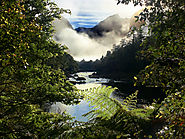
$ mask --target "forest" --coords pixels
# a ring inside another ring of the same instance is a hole
[[[117,79],[122,79],[129,78],[131,76],[130,78],[133,78],[132,76],[137,75],[139,72],[140,71],[150,63],[150,60],[147,59],[142,57],[139,53],[142,49],[140,46],[142,42],[142,34],[138,34],[140,35],[134,35],[134,36],[131,41],[127,42],[124,41],[126,40],[122,40],[119,45],[114,45],[112,50],[106,52],[108,53],[99,60],[98,59],[94,61],[87,61],[83,60],[78,63],[80,72],[81,71],[88,71],[88,70],[97,72],[96,75],[101,76],[109,77]],[[128,77],[126,77],[124,76],[128,76]]]
[[[62,14],[67,13],[71,13],[69,10],[61,9],[53,2],[49,0],[0,0],[0,7],[1,10],[0,15],[0,138],[4,139],[29,138],[54,138],[71,139],[75,138],[79,139],[84,138],[113,138],[117,139],[130,138],[143,139],[147,138],[176,139],[185,139],[185,41],[184,37],[185,31],[185,0],[148,0],[144,1],[136,0],[117,0],[117,5],[126,4],[133,2],[135,6],[140,5],[145,7],[143,11],[136,17],[136,22],[143,22],[140,28],[135,27],[130,30],[130,34],[132,38],[129,42],[123,40],[104,56],[100,60],[76,62],[71,55],[66,52],[67,47],[53,40],[53,34],[55,31],[52,23],[56,18],[60,19]],[[156,88],[161,88],[161,95],[166,95],[161,101],[153,100],[146,108],[137,108],[138,89],[121,102],[111,97],[111,93],[117,89],[110,86],[105,86],[83,90],[78,90],[68,79],[69,75],[78,71],[78,66],[80,71],[97,71],[97,75],[107,76],[118,79],[128,78],[133,84],[133,88],[137,86],[144,86]],[[83,116],[89,116],[89,121],[84,122],[73,120],[72,116],[65,112],[61,114],[51,113],[46,110],[46,105],[58,102],[68,105],[78,104],[83,99],[89,101],[90,105],[94,106],[92,110]],[[142,31],[147,28],[147,35]]]

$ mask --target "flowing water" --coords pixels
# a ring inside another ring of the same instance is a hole
[[[73,78],[68,79],[73,82],[77,82],[75,86],[79,89],[83,89],[82,90],[101,86],[106,84],[119,88],[119,91],[116,92],[116,91],[111,94],[111,96],[120,101],[123,101],[123,97],[124,99],[129,93],[127,92],[133,88],[134,87],[130,85],[130,88],[129,87],[128,88],[129,84],[125,84],[124,82],[120,81],[114,81],[113,80],[114,84],[109,84],[113,81],[112,80],[103,78],[90,78],[89,76],[93,74],[93,72],[80,72],[72,76]],[[76,118],[73,120],[83,121],[87,121],[89,120],[81,115],[88,113],[91,109],[92,108],[88,105],[90,104],[84,100],[83,100],[77,105],[65,105],[59,102],[57,102],[51,106],[49,111],[53,113],[61,113],[61,114],[65,111],[70,114]],[[156,95],[156,88],[143,88],[147,91],[144,91],[139,93],[141,96],[145,94],[146,95],[150,96],[151,98],[155,98],[151,95]],[[137,98],[138,103],[137,105],[138,107],[142,107],[149,102],[144,99],[148,97],[146,96],[142,98]],[[77,80],[78,77],[83,78],[85,78],[85,83],[84,80]],[[132,92],[134,92],[133,89]],[[153,93],[152,91],[153,89]]]
[[[82,115],[90,111],[91,107],[90,108],[89,103],[84,100],[83,100],[79,103],[81,104],[71,106],[62,104],[63,103],[57,102],[51,106],[50,111],[50,112],[57,113],[61,113],[65,111],[70,114],[74,117],[75,117],[75,120],[82,121],[88,121],[87,117],[83,117]],[[77,73],[78,76],[76,77],[84,77],[86,79],[85,82],[86,83],[80,84],[77,83],[75,86],[79,89],[83,89],[82,90],[95,87],[99,87],[100,86],[104,83],[110,82],[109,81],[109,79],[101,78],[88,78],[90,77],[88,76],[93,74],[93,72],[81,72]],[[77,81],[73,78],[70,78],[71,81]]]

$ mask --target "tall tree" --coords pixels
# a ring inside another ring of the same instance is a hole
[[[163,128],[163,132],[158,134],[159,137],[170,138],[174,137],[177,138],[183,138],[184,134],[185,124],[185,116],[184,118],[185,110],[185,41],[184,37],[185,31],[185,0],[155,0],[137,1],[133,0],[132,2],[136,5],[142,5],[146,7],[140,14],[137,19],[146,21],[146,25],[149,31],[150,36],[146,37],[143,43],[144,50],[141,52],[144,57],[148,58],[153,61],[150,65],[146,66],[145,70],[136,78],[138,83],[144,84],[148,86],[159,87],[164,88],[163,92],[167,94],[167,97],[160,106],[157,111],[158,115],[156,117],[160,118],[165,119],[166,124]],[[118,4],[120,3],[127,4],[131,2],[131,0],[118,0]]]
[[[57,8],[56,4],[52,3],[47,0],[13,0],[9,1],[5,0],[1,0],[0,5],[1,12],[0,13],[0,87],[0,138],[18,138],[29,137],[36,138],[43,137],[45,138],[60,135],[71,126],[65,122],[71,118],[67,115],[51,114],[43,111],[42,108],[43,104],[52,102],[59,101],[65,104],[72,104],[78,102],[78,95],[72,90],[76,89],[68,82],[64,73],[61,69],[55,69],[48,66],[48,59],[58,55],[58,54],[63,55],[64,53],[65,47],[55,43],[52,39],[53,28],[51,22],[56,18],[60,18],[60,14],[68,11]]]
[[[145,8],[142,13],[138,16],[138,20],[145,21],[145,24],[149,31],[147,36],[143,40],[141,52],[145,58],[147,58],[151,61],[139,75],[134,78],[138,84],[154,87],[159,87],[163,88],[163,92],[168,96],[159,104],[155,102],[152,104],[153,108],[148,107],[145,109],[138,109],[135,104],[137,103],[136,97],[137,93],[136,93],[125,99],[121,103],[113,98],[110,98],[110,95],[113,90],[105,87],[96,89],[91,89],[88,93],[84,91],[84,94],[88,100],[90,100],[92,105],[96,105],[94,110],[87,114],[94,118],[88,123],[83,124],[83,127],[75,127],[70,135],[77,135],[74,133],[79,133],[79,138],[153,138],[174,138],[183,139],[185,136],[185,84],[185,42],[184,38],[185,28],[185,4],[184,0],[118,0],[118,3],[128,4],[132,1],[136,5],[141,5],[150,6],[149,8]]]
[[[130,41],[130,42],[126,44],[123,42],[122,42],[118,45],[114,46],[114,47],[112,50],[112,52],[108,51],[107,50],[107,55],[103,58],[101,60],[101,64],[97,65],[96,66],[97,71],[101,73],[99,74],[109,74],[113,76],[113,78],[115,74],[121,78],[125,77],[126,79],[125,75],[132,75],[133,77],[134,73],[136,75],[140,70],[144,68],[148,62],[145,61],[147,60],[142,60],[138,58],[137,58],[139,50],[142,48],[140,47],[139,47],[142,42],[142,38],[141,40],[138,36],[136,39],[135,37],[135,41]]]

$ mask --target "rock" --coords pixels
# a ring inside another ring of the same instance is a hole
[[[78,75],[76,74],[74,74],[73,77],[78,77]]]
[[[79,77],[75,79],[78,81],[87,80],[83,77]]]
[[[87,82],[83,81],[79,81],[79,82],[76,83],[78,84],[85,84]]]
[[[101,77],[95,73],[94,73],[90,75],[89,74],[89,78],[95,78],[99,79]]]

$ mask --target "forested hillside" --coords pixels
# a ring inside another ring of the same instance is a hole
[[[134,5],[142,5],[146,8],[135,18],[142,23],[142,27],[131,30],[133,37],[132,41],[128,43],[121,42],[120,45],[115,45],[113,51],[108,51],[106,56],[94,62],[90,61],[88,63],[92,70],[97,69],[98,73],[105,74],[130,75],[134,82],[133,87],[138,86],[144,86],[156,88],[162,88],[160,94],[166,96],[162,101],[154,100],[148,105],[141,107],[138,106],[138,90],[120,101],[110,95],[118,88],[102,86],[85,90],[79,90],[73,85],[69,81],[66,76],[76,71],[76,63],[70,55],[66,51],[66,46],[56,43],[53,39],[54,30],[52,24],[55,18],[60,19],[62,13],[70,13],[70,10],[59,9],[56,4],[47,0],[13,0],[9,1],[5,0],[0,0],[0,7],[1,11],[0,14],[0,138],[4,139],[29,138],[54,138],[71,139],[108,138],[115,139],[129,138],[138,139],[158,138],[165,139],[185,139],[185,41],[184,37],[185,31],[185,4],[184,0],[157,0],[137,1],[133,0]],[[75,121],[67,112],[59,113],[50,113],[45,110],[47,104],[51,104],[55,102],[60,102],[67,105],[73,105],[78,103],[83,99],[87,100],[92,107],[91,111],[83,115],[90,117],[88,122]],[[129,4],[132,0],[117,0],[117,4]],[[143,27],[147,28],[147,35],[143,36],[141,35]],[[81,61],[81,66],[86,61]],[[137,37],[133,36],[137,33]]]
[[[95,26],[91,28],[85,28],[81,27],[74,29],[79,33],[86,33],[89,37],[94,38],[103,37],[106,33],[115,32],[115,35],[119,36],[123,36],[122,37],[126,35],[127,33],[128,23],[129,25],[130,19],[128,18],[122,18],[117,14],[115,15],[110,16],[99,23]]]
[[[105,133],[111,133],[107,136],[115,138],[178,138],[183,139],[185,136],[185,116],[184,118],[185,110],[185,89],[184,85],[185,81],[185,71],[184,67],[185,63],[185,42],[184,38],[185,24],[185,10],[184,8],[185,4],[183,0],[173,1],[165,1],[155,0],[153,1],[132,1],[136,5],[143,5],[147,6],[140,15],[136,16],[136,19],[141,22],[145,22],[144,26],[148,28],[147,36],[144,37],[140,46],[143,48],[139,50],[140,55],[149,62],[142,71],[140,71],[138,75],[133,78],[135,82],[134,86],[144,85],[144,86],[157,88],[161,86],[162,90],[161,95],[165,93],[166,97],[162,102],[153,101],[152,108],[148,108],[148,112],[142,109],[145,114],[142,116],[138,116],[141,118],[132,117],[140,111],[137,108],[134,115],[132,112],[132,106],[129,107],[130,111],[128,116],[126,111],[125,106],[121,106],[122,110],[117,113],[108,120],[95,122],[99,127],[98,129],[109,130]],[[97,107],[104,108],[101,112],[97,111],[97,114],[107,110],[107,112],[112,110],[111,107],[115,107],[105,98],[108,95],[102,96],[97,93],[98,96],[101,96],[96,102]],[[100,63],[104,60],[105,64],[109,56],[113,56],[114,52],[108,52],[106,57],[101,59],[101,61],[95,61]],[[110,66],[107,70],[104,66],[103,70],[108,71],[121,68],[121,66],[118,68],[114,65],[111,66],[111,58],[110,60]],[[135,103],[133,99],[135,96],[134,94],[127,99],[122,102],[130,103],[130,104]],[[118,4],[127,4],[131,1],[127,0],[118,0]],[[106,104],[106,102],[110,104],[110,108],[105,107],[101,104]],[[93,100],[93,96],[89,98],[94,105]],[[153,112],[148,115],[146,114],[151,110]],[[114,136],[113,132],[117,132],[118,134]],[[138,31],[137,27],[133,32]],[[102,114],[100,117],[105,118]],[[102,97],[105,99],[99,99]],[[96,132],[99,133],[97,129]],[[147,116],[145,118],[143,116]],[[98,127],[94,128],[94,130]]]
[[[79,62],[79,69],[82,71],[88,71],[88,70],[97,72],[96,75],[107,77],[115,79],[119,79],[119,80],[128,78],[132,78],[139,73],[140,70],[144,69],[144,68],[149,62],[150,61],[145,58],[143,58],[139,52],[143,49],[140,45],[141,45],[142,41],[142,35],[136,37],[135,35],[129,42],[126,43],[123,39],[122,42],[118,45],[114,45],[113,49],[111,51],[107,51],[107,54],[99,60],[93,61],[83,61]]]

